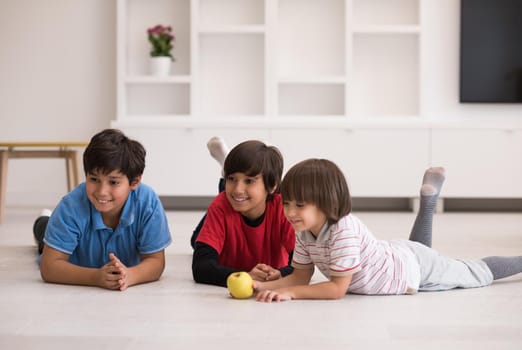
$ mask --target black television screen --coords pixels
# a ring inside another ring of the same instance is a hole
[[[522,0],[461,0],[460,65],[460,102],[491,102],[518,103],[522,102]]]

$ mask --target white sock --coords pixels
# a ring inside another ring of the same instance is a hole
[[[42,209],[41,213],[40,211],[40,216],[46,216],[50,217],[52,213],[53,212],[49,209]]]
[[[229,151],[228,147],[223,139],[220,137],[215,136],[210,139],[207,143],[207,147],[212,157],[219,163],[221,167],[223,167],[225,159]]]
[[[445,169],[442,167],[432,167],[427,169],[423,177],[422,187],[420,192],[422,196],[431,196],[439,194],[443,183],[445,179]]]

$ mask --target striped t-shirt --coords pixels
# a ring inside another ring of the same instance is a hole
[[[299,232],[296,237],[296,244],[294,252],[292,265],[299,269],[311,269],[315,264],[325,277],[353,275],[350,285],[347,292],[358,294],[401,294],[410,293],[418,288],[418,276],[414,276],[418,270],[418,265],[413,254],[398,241],[386,241],[376,239],[367,227],[356,216],[349,214],[333,225],[326,224],[316,238],[308,231]]]

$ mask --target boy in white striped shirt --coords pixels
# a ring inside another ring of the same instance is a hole
[[[379,295],[394,294],[413,294],[419,291],[433,291],[457,288],[471,288],[489,285],[495,280],[522,272],[522,256],[510,257],[491,257],[475,260],[452,259],[441,255],[431,248],[432,220],[437,200],[445,177],[443,167],[430,168],[425,172],[420,193],[421,197],[419,212],[408,240],[378,240],[362,222],[351,213],[351,199],[346,180],[342,172],[333,162],[323,159],[308,159],[297,164],[288,171],[281,184],[285,215],[296,231],[296,243],[292,264],[295,272],[279,280],[267,282],[254,282],[257,300],[266,302],[296,299],[339,299],[348,293]],[[329,281],[309,284],[316,266]]]

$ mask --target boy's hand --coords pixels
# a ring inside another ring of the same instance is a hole
[[[119,290],[124,291],[128,286],[128,270],[124,264],[112,253],[110,253],[109,256],[110,261],[106,264],[100,268],[101,276],[100,286],[109,289],[115,290]]]
[[[273,301],[284,301],[291,300],[293,299],[291,293],[284,288],[280,288],[282,289],[270,290],[263,290],[256,293],[256,300],[259,301],[267,303],[271,303]]]
[[[279,270],[275,269],[270,266],[269,265],[260,263],[255,266],[249,273],[252,277],[254,280],[261,281],[268,281],[275,280],[281,278],[281,274]]]
[[[290,292],[290,291],[285,288],[279,288],[281,289],[271,290],[263,290],[256,293],[256,300],[262,302],[269,302],[276,301],[278,302],[283,301],[292,300],[293,298]]]
[[[113,273],[119,277],[117,281],[118,285],[117,289],[121,290],[119,291],[124,291],[129,285],[129,272],[126,266],[112,253],[110,253],[109,256],[110,260],[109,265],[113,265],[115,272]]]
[[[268,289],[271,282],[266,282],[254,281],[253,284],[256,300],[262,302],[283,301],[292,300],[294,297],[291,287],[285,287],[272,289]]]
[[[253,288],[255,293],[259,293],[260,291],[264,290],[264,286],[263,288],[264,283],[259,281],[254,280],[253,284]]]

